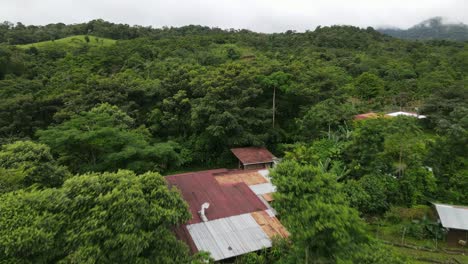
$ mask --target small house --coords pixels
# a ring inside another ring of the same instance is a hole
[[[454,247],[459,246],[466,246],[468,243],[468,206],[460,206],[454,205],[440,204],[434,203],[437,212],[442,226],[448,230],[447,237],[447,244]]]
[[[230,150],[237,158],[239,162],[239,168],[246,169],[263,169],[272,167],[277,159],[276,157],[265,148],[261,147],[246,147],[242,148],[234,148]]]
[[[386,114],[386,116],[390,117],[403,116],[416,117],[414,118],[423,119],[427,117],[424,115],[420,115],[416,113],[412,112],[408,112],[398,111],[399,112],[394,112]]]
[[[372,112],[368,112],[368,113],[359,114],[354,116],[354,120],[362,120],[374,118],[378,118],[380,116],[376,113]]]
[[[390,118],[400,116],[405,116],[414,117],[419,119],[423,119],[427,117],[424,115],[419,115],[418,113],[410,112],[398,111],[396,112],[391,112],[384,115],[383,116],[383,117]],[[366,113],[360,114],[354,116],[354,120],[361,120],[372,119],[382,117],[382,115],[380,115],[374,112],[370,112]]]
[[[189,221],[175,228],[176,236],[187,244],[193,253],[201,251],[209,252],[215,261],[233,258],[233,257],[271,247],[273,238],[278,236],[285,238],[289,236],[288,232],[276,217],[276,212],[269,204],[276,189],[271,183],[268,174],[269,170],[237,170],[218,169],[213,170],[185,173],[165,177],[169,186],[178,188],[188,204],[192,216]]]

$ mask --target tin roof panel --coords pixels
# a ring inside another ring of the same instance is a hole
[[[212,257],[216,260],[224,259],[259,250],[263,248],[271,247],[271,241],[268,236],[252,216],[251,214],[243,214],[241,215],[233,216],[205,222],[188,225],[187,228],[198,250],[210,252]]]
[[[434,203],[435,206],[442,224],[446,228],[450,228],[464,230],[468,230],[468,207],[464,206],[459,206],[442,204],[438,204]]]
[[[273,162],[274,156],[274,155],[265,148],[259,147],[247,147],[243,148],[235,148],[231,149],[231,151],[244,165],[251,164],[266,163]]]

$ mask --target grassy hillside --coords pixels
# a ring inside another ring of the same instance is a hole
[[[28,44],[21,45],[17,45],[17,47],[27,49],[31,47],[41,48],[48,47],[56,45],[72,47],[78,47],[81,45],[86,43],[86,35],[77,35],[59,39],[50,41],[46,41]],[[116,43],[116,40],[106,38],[91,36],[89,34],[89,45],[94,46],[110,46]]]

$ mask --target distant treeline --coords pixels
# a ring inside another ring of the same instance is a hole
[[[460,41],[468,41],[468,26],[462,23],[458,24],[449,24],[443,23],[442,17],[435,17],[422,22],[406,30],[401,29],[387,28],[377,29],[382,33],[398,38],[409,39],[419,39],[423,40],[440,39]]]
[[[62,23],[49,24],[44,26],[30,25],[25,25],[20,22],[14,24],[10,22],[6,21],[0,24],[0,43],[17,44],[27,44],[36,42],[53,40],[75,35],[79,35],[88,34],[96,36],[121,40],[133,39],[141,37],[146,37],[157,38],[172,36],[182,36],[192,34],[225,33],[234,32],[237,30],[223,30],[218,28],[214,28],[199,26],[188,26],[177,28],[172,28],[165,27],[161,28],[157,28],[138,26],[131,26],[127,24],[117,24],[105,21],[101,19],[97,19],[84,23],[66,25]],[[250,32],[247,30],[240,30],[244,32]]]

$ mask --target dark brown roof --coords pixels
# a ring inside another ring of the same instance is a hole
[[[207,202],[211,205],[206,211],[206,215],[209,220],[213,220],[268,209],[252,190],[243,182],[238,182],[226,184],[221,184],[215,179],[214,174],[228,171],[224,169],[211,170],[168,176],[165,177],[170,186],[176,187],[180,190],[183,197],[187,202],[193,218],[186,224],[192,224],[202,222],[198,213],[203,203]]]
[[[232,152],[244,165],[251,164],[266,163],[273,162],[274,155],[267,150],[266,148],[258,147],[247,147],[243,148],[235,148],[231,149]]]

